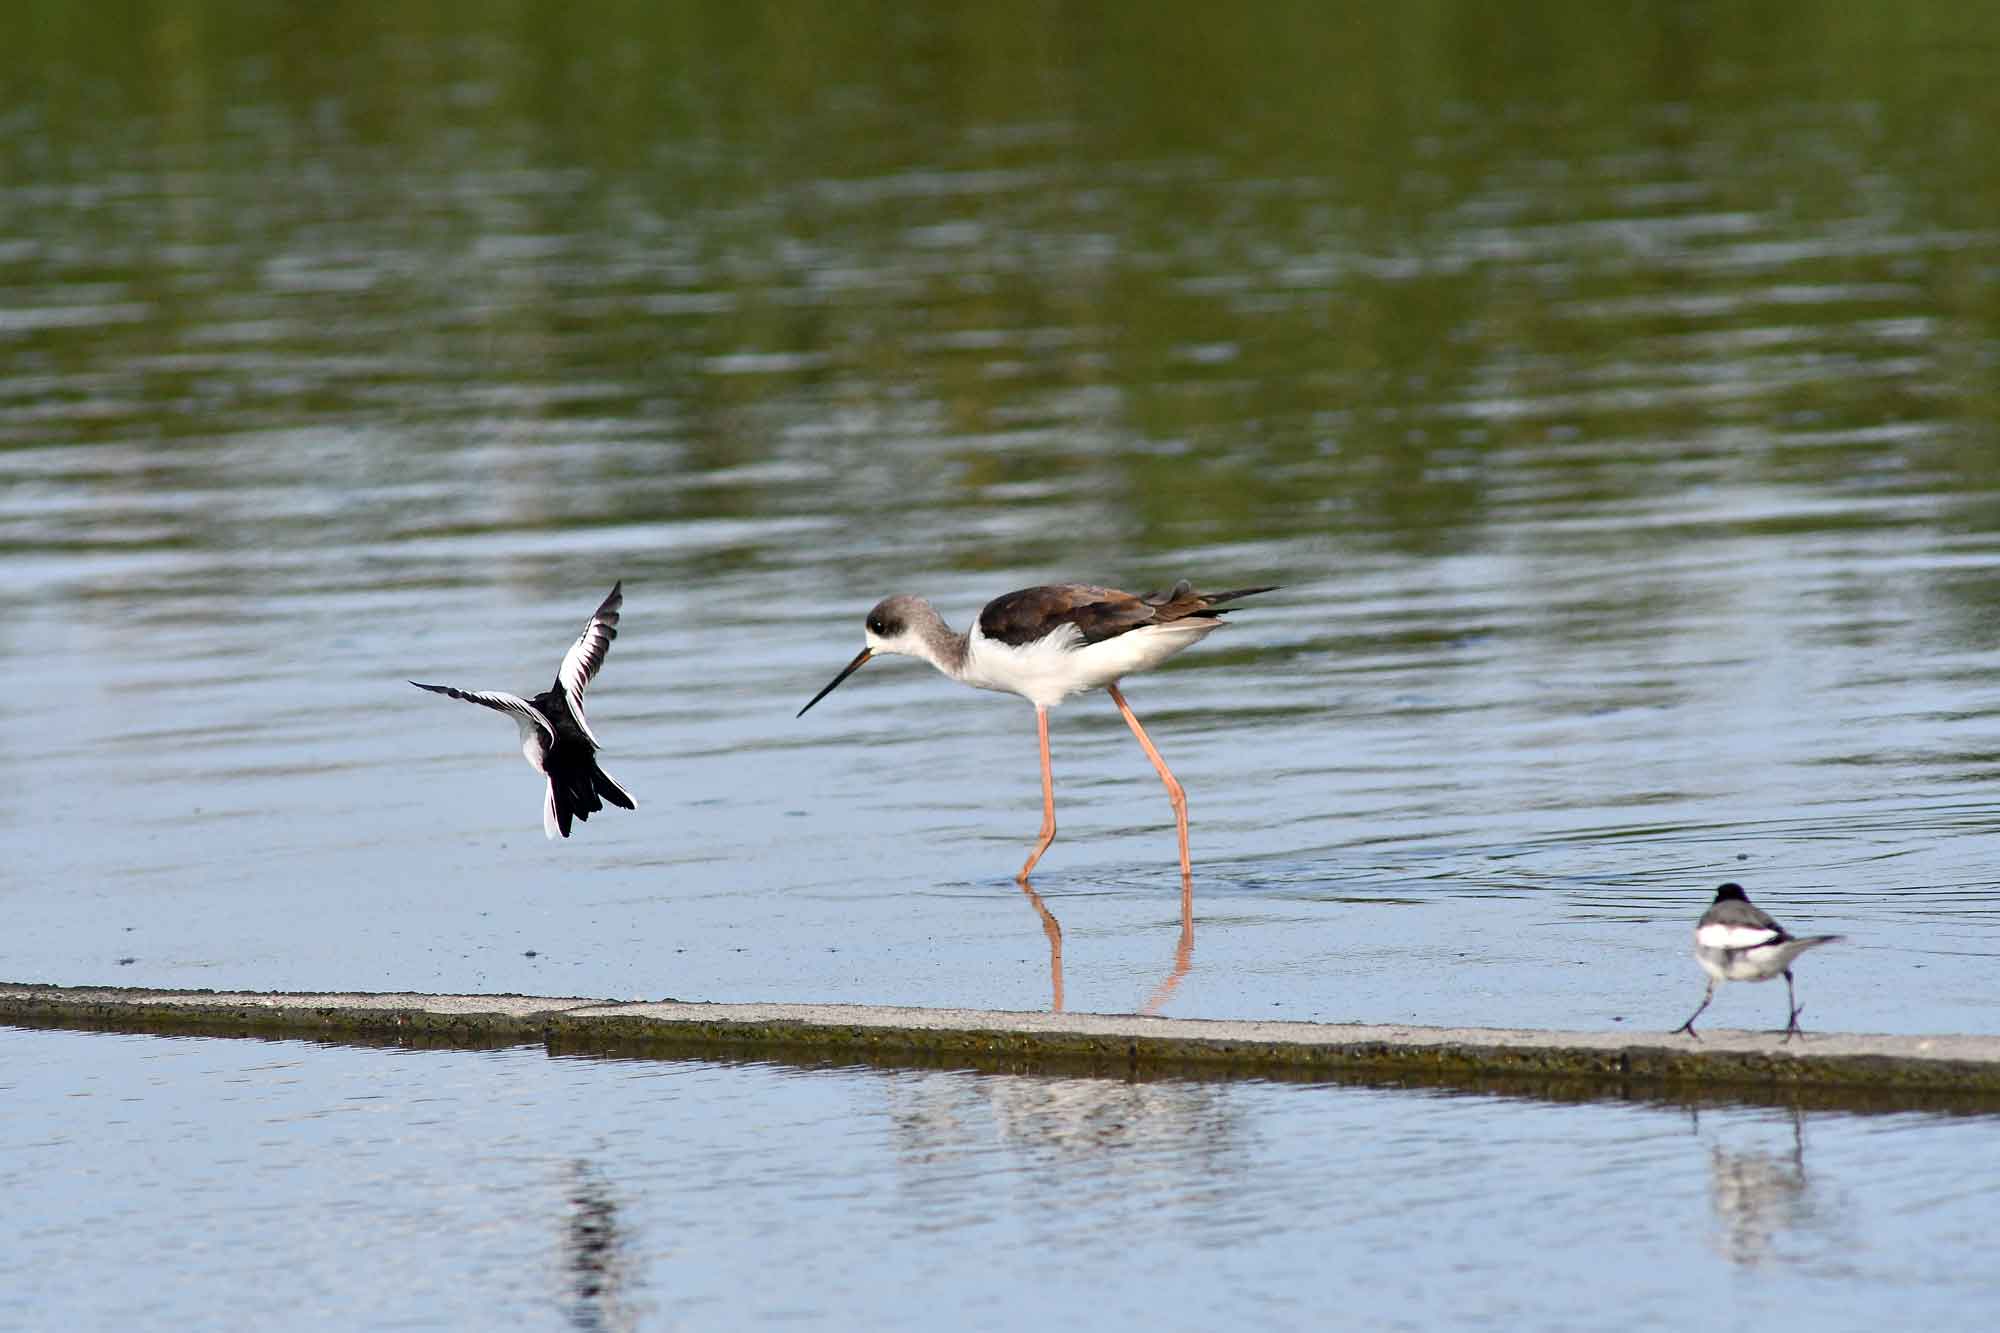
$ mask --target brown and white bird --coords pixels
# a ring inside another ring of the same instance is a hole
[[[584,691],[603,664],[611,642],[616,636],[622,602],[622,579],[604,600],[561,661],[553,687],[530,700],[506,692],[465,690],[450,686],[409,682],[419,688],[480,705],[508,714],[519,727],[524,758],[546,781],[542,823],[547,838],[569,837],[573,820],[586,820],[606,803],[635,810],[635,800],[599,767],[596,757],[599,742],[589,727],[584,707]]]
[[[1701,1005],[1675,1032],[1699,1038],[1692,1024],[1710,1004],[1718,981],[1762,982],[1782,974],[1787,983],[1789,1011],[1785,1039],[1801,1034],[1797,1019],[1803,1008],[1796,1003],[1791,966],[1797,956],[1817,946],[1843,939],[1839,934],[1795,938],[1774,919],[1750,902],[1742,887],[1734,882],[1722,884],[1695,929],[1695,957],[1710,979]]]
[[[1035,705],[1045,815],[1038,840],[1016,878],[1025,881],[1054,838],[1056,829],[1047,712],[1072,694],[1100,687],[1107,691],[1160,776],[1176,815],[1183,886],[1191,882],[1185,793],[1117,687],[1123,676],[1155,667],[1220,627],[1227,610],[1219,604],[1273,590],[1265,586],[1202,594],[1183,579],[1168,591],[1142,595],[1086,584],[1045,585],[1010,592],[987,603],[969,632],[954,632],[929,602],[914,596],[896,595],[879,602],[865,618],[865,648],[800,710],[800,717],[875,655],[894,654],[920,658],[956,681],[978,688],[1017,694]]]

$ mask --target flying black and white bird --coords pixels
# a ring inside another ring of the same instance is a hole
[[[1777,921],[1750,902],[1740,884],[1723,883],[1695,928],[1695,958],[1710,978],[1702,1003],[1675,1032],[1699,1038],[1692,1025],[1711,1002],[1717,981],[1762,982],[1782,974],[1787,983],[1789,1012],[1785,1040],[1802,1033],[1797,1020],[1803,1008],[1796,1003],[1791,965],[1799,955],[1812,948],[1845,938],[1839,935],[1792,937]]]
[[[607,802],[626,809],[636,809],[634,798],[600,768],[595,757],[599,743],[589,727],[584,707],[584,691],[603,664],[611,642],[616,636],[622,602],[622,579],[604,600],[561,661],[553,687],[530,700],[506,692],[465,690],[450,686],[409,682],[419,688],[487,707],[511,716],[519,726],[522,752],[528,763],[546,778],[542,825],[548,838],[569,837],[573,820],[586,820]]]

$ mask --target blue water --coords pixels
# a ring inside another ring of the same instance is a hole
[[[574,16],[561,7],[20,4],[1,11],[0,430],[0,980],[855,1002],[1626,1030],[1658,1037],[1700,999],[1690,928],[1724,878],[1797,929],[1847,935],[1797,967],[1807,1030],[2000,1033],[1999,456],[1991,367],[2000,363],[2000,159],[1986,149],[1999,26],[1982,6],[1403,5],[1371,12],[1158,1],[1143,24],[1078,6],[820,7],[703,0]],[[1958,1325],[1987,1312],[1977,1120],[1544,1102],[1328,1088],[1114,1084],[5,1033],[0,1294],[15,1324],[618,1325],[578,1294],[579,1249],[610,1227],[616,1295],[645,1327],[775,1321],[1041,1323],[1425,1323]],[[873,664],[802,720],[793,714],[860,646],[862,615],[887,592],[923,593],[960,627],[994,594],[1053,579],[1158,587],[1187,576],[1206,586],[1282,585],[1126,694],[1189,791],[1196,884],[1184,937],[1168,804],[1108,701],[1078,698],[1053,719],[1059,832],[1028,897],[1011,879],[1042,818],[1031,710],[899,661]],[[626,620],[590,701],[607,766],[640,800],[550,844],[509,723],[405,681],[538,691],[603,593],[623,579]],[[1775,1027],[1783,992],[1739,985],[1716,997],[1715,1026]]]
[[[0,1252],[0,1325],[25,1328],[727,1328],[755,1326],[1024,1329],[1083,1323],[1103,1327],[1650,1327],[1977,1328],[2000,1291],[1985,1250],[2000,1183],[1966,1166],[2000,1152],[2000,1121],[1935,1112],[1864,1114],[1764,1106],[1683,1106],[1261,1082],[1189,1083],[547,1056],[535,1047],[473,1052],[0,1030],[0,1182],[14,1220]]]

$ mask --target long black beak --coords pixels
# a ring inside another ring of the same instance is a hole
[[[873,654],[872,648],[864,647],[856,657],[844,668],[801,709],[795,717],[800,717],[827,695],[869,660]]]

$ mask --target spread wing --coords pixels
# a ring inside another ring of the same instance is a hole
[[[622,580],[620,580],[592,616],[582,632],[566,653],[557,674],[557,683],[577,725],[593,744],[599,744],[587,723],[583,701],[584,691],[601,667],[616,636],[622,602]]]
[[[410,681],[418,688],[487,707],[510,715],[524,730],[539,729],[547,746],[555,743],[554,727],[546,716],[530,702],[518,696],[503,692],[461,690],[455,687]]]

